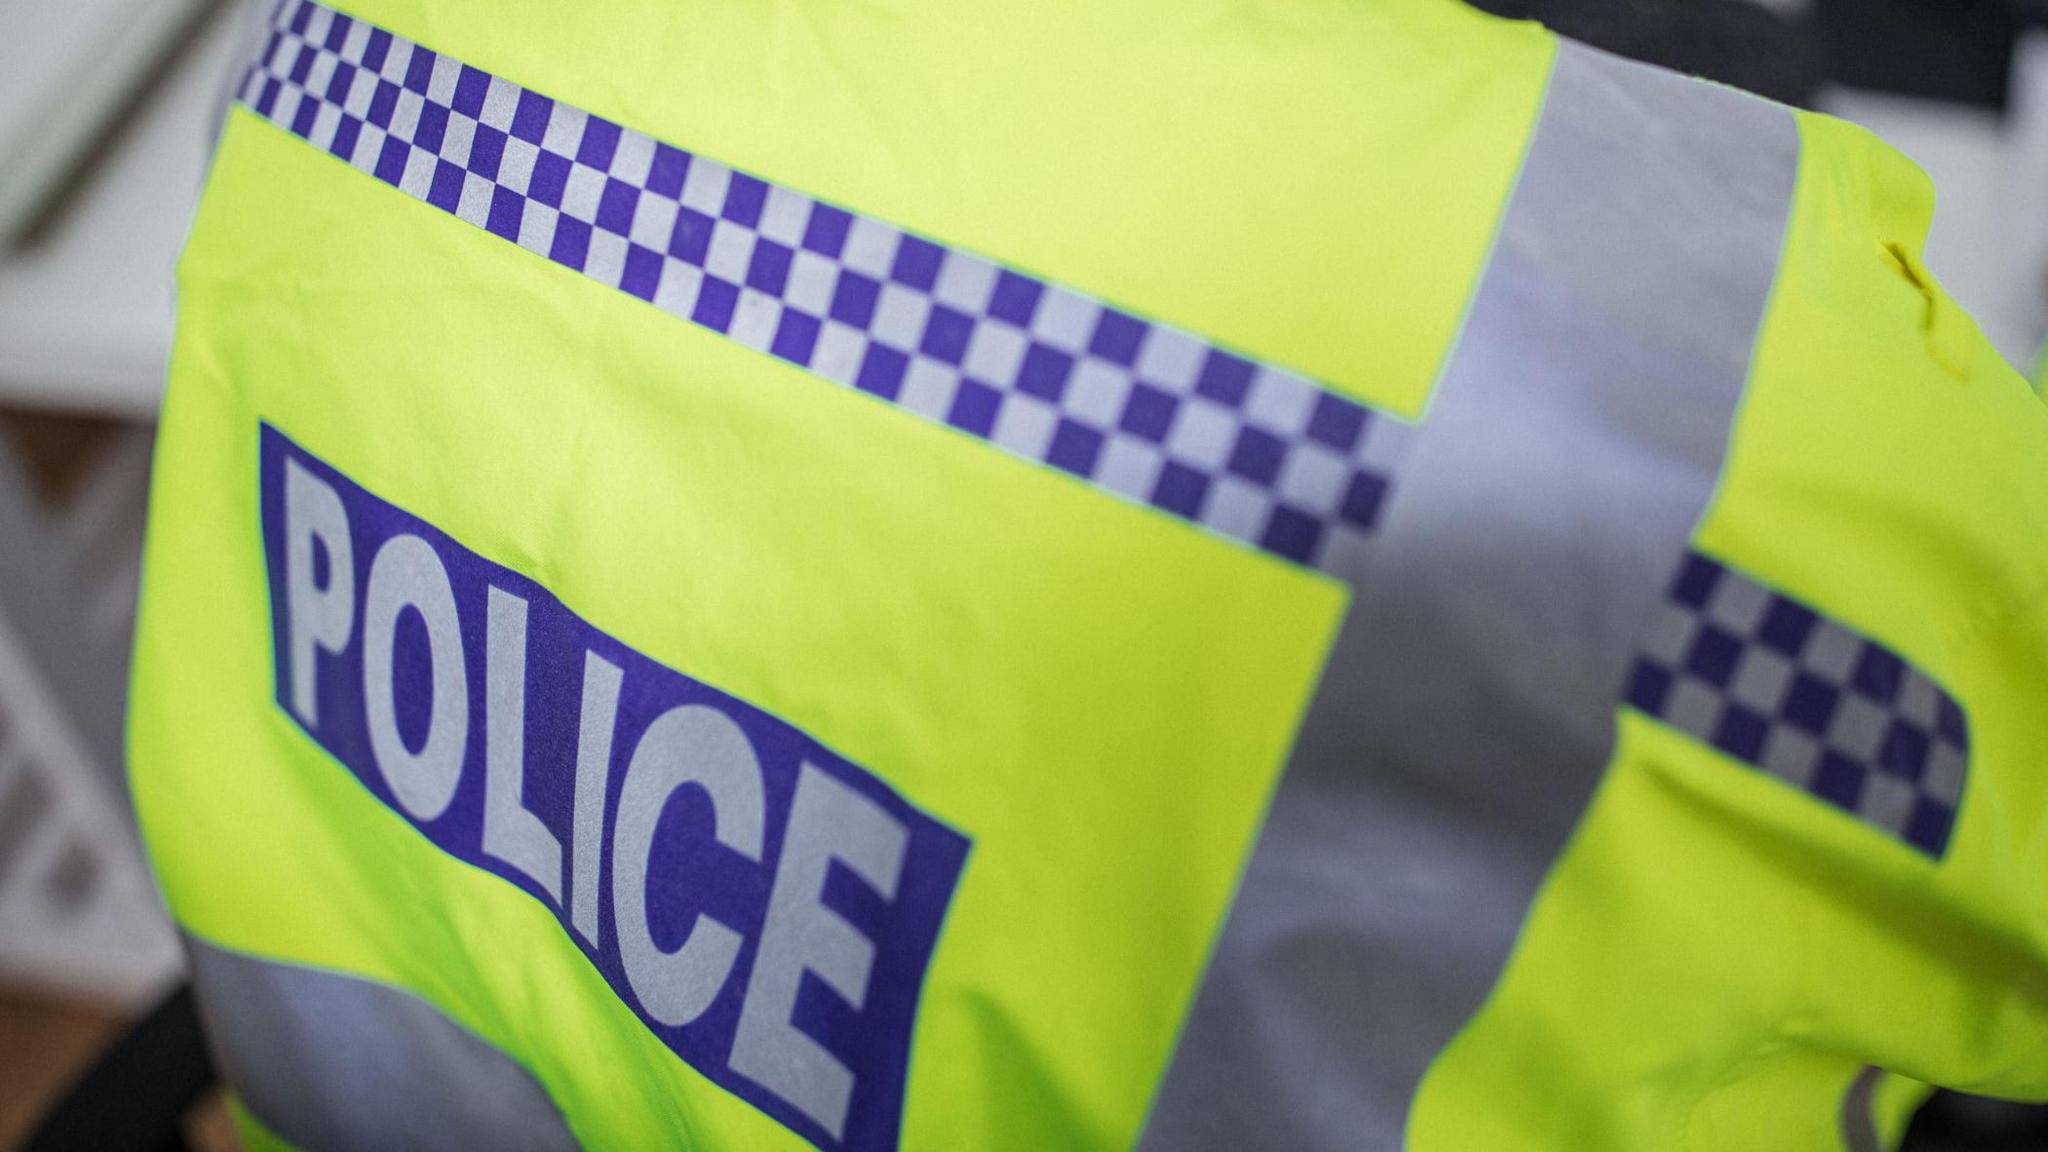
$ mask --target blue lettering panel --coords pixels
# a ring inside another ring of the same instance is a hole
[[[443,851],[514,884],[555,913],[565,932],[654,1036],[691,1066],[822,1149],[878,1150],[896,1147],[912,1030],[923,978],[970,846],[965,837],[908,802],[880,780],[782,719],[654,661],[587,623],[536,582],[478,556],[432,525],[378,498],[265,424],[260,429],[261,516],[268,564],[277,704],[371,792]],[[626,969],[613,906],[613,835],[628,767],[644,733],[671,710],[692,705],[712,710],[742,733],[754,761],[741,793],[759,798],[759,861],[725,844],[747,820],[749,804],[713,802],[711,789],[686,781],[661,801],[646,858],[646,933],[659,953],[673,953],[713,921],[738,934],[739,948],[702,1012],[674,1027],[651,1016]],[[366,595],[378,553],[396,540],[417,559],[424,554],[404,536],[423,541],[444,571],[454,610],[402,607],[391,632],[389,702],[405,753],[422,755],[430,729],[467,727],[459,747],[459,771],[444,809],[397,796],[373,746],[369,692],[384,680],[365,675]],[[491,640],[490,607],[494,592],[525,603],[522,795],[519,802],[560,845],[559,898],[523,870],[484,852],[489,710],[513,706],[487,692]],[[778,914],[811,918],[767,933],[790,949],[806,947],[821,923],[836,937],[848,930],[873,949],[864,982],[826,961],[822,973],[802,963],[785,1017],[755,1004],[753,1034],[815,1043],[844,1071],[792,1085],[770,1060],[740,1058],[761,1080],[734,1070],[735,1039],[758,961],[779,868],[808,859],[792,876],[814,877],[820,852],[827,858],[815,891],[777,894]],[[620,672],[602,785],[600,824],[596,875],[579,875],[575,796],[588,654]],[[859,815],[862,820],[809,823],[817,843],[789,843],[792,808]],[[574,894],[596,892],[596,943],[571,926]],[[888,833],[848,852],[826,842],[848,823]],[[441,617],[443,678],[438,700],[429,611]],[[800,784],[833,803],[795,805]],[[452,674],[459,633],[460,677]]]

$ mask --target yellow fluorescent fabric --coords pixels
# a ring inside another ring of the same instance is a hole
[[[2048,410],[1918,266],[1932,193],[1919,171],[1857,128],[1802,114],[1803,159],[1784,256],[1716,501],[1699,531],[1698,547],[1888,644],[1943,683],[1966,707],[1974,746],[1957,829],[1946,857],[1934,862],[1778,782],[1635,714],[1621,715],[1621,741],[1600,795],[1526,922],[1516,956],[1491,1000],[1435,1065],[1418,1098],[1410,1139],[1414,1148],[1823,1149],[1838,1147],[1840,1097],[1859,1067],[1871,1064],[1930,1083],[2023,1098],[2048,1098],[2048,771]],[[1900,1135],[1905,1106],[1893,1089],[1879,1094],[1886,1139]]]
[[[1552,44],[1536,25],[1493,20],[1449,0],[1318,0],[1281,4],[1131,0],[1003,4],[664,3],[656,6],[512,0],[481,9],[412,0],[368,0],[342,7],[402,36],[707,156],[1104,297],[1306,373],[1359,398],[1409,416],[1420,413],[1483,260],[1541,100]]]
[[[479,554],[537,579],[593,624],[657,659],[798,725],[972,839],[973,847],[927,977],[913,1041],[902,1138],[906,1147],[1111,1147],[1129,1143],[1143,1115],[1347,594],[1338,584],[1121,503],[703,332],[407,198],[237,110],[181,270],[181,331],[162,431],[131,737],[136,802],[172,907],[191,930],[231,948],[355,973],[412,989],[530,1069],[593,1146],[801,1147],[799,1139],[692,1071],[640,1027],[537,900],[440,852],[316,747],[275,705],[255,470],[258,420],[267,420],[380,497],[433,523]]]

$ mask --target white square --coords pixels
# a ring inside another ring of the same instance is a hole
[[[1728,691],[1733,699],[1766,716],[1776,715],[1794,675],[1794,668],[1789,661],[1765,647],[1751,646],[1742,651],[1734,677],[1730,681]]]
[[[890,282],[882,285],[869,329],[874,337],[899,349],[910,350],[917,348],[931,308],[930,299],[924,293]]]
[[[637,187],[644,187],[648,181],[655,149],[655,141],[641,132],[627,130],[621,132],[610,166],[611,175]]]
[[[315,4],[303,35],[308,43],[316,45],[323,44],[331,28],[336,14],[330,9]]]
[[[878,280],[887,280],[901,235],[898,229],[865,217],[855,216],[851,221],[840,259],[844,265]]]
[[[622,281],[629,242],[623,237],[603,229],[593,229],[590,234],[583,270],[586,275],[601,283],[615,287]]]
[[[1333,514],[1341,504],[1351,469],[1345,459],[1316,445],[1303,442],[1290,446],[1278,477],[1277,488],[1283,499],[1298,508],[1319,516]]]
[[[279,38],[268,59],[267,68],[277,79],[284,80],[287,76],[299,53],[305,46],[303,42],[288,34]]]
[[[951,409],[960,381],[959,375],[946,364],[912,355],[897,402],[902,407],[938,422],[944,422]]]
[[[373,125],[366,124],[359,133],[350,162],[355,167],[366,172],[373,172],[381,156],[387,134]]]
[[[590,222],[595,220],[605,184],[606,178],[600,171],[577,162],[572,167],[565,184],[559,207],[563,213],[574,219]]]
[[[630,229],[631,240],[642,246],[665,253],[673,235],[675,220],[679,210],[678,204],[664,196],[653,194],[641,194],[635,208]]]
[[[1881,828],[1901,834],[1909,822],[1919,794],[1912,784],[1884,772],[1871,772],[1866,778],[1863,792],[1856,806],[1857,815]]]
[[[579,109],[557,102],[552,107],[548,124],[540,144],[544,149],[572,159],[578,154],[588,119],[588,115]]]
[[[673,259],[664,261],[662,273],[653,301],[656,306],[680,318],[687,319],[692,315],[704,277],[702,270],[689,264]]]
[[[373,100],[378,82],[377,78],[369,72],[359,69],[352,79],[348,91],[345,95],[343,106],[349,115],[358,119],[366,118]]]
[[[1110,436],[1094,471],[1095,482],[1139,502],[1148,502],[1163,468],[1165,457],[1156,448],[1132,437]]]
[[[281,89],[269,117],[275,123],[288,129],[295,120],[300,101],[311,98],[302,95],[299,89],[286,83]]]
[[[1655,614],[1641,643],[1642,653],[1655,662],[1667,667],[1677,667],[1682,663],[1689,651],[1699,628],[1699,621],[1693,613],[1666,606]]]
[[[416,138],[420,116],[424,106],[424,98],[410,90],[402,90],[396,99],[388,130],[392,134],[409,142]]]
[[[325,97],[339,63],[337,57],[325,51],[318,51],[303,86],[308,93],[318,97]]]
[[[364,58],[371,31],[370,26],[359,20],[354,22],[345,37],[340,53],[342,59],[351,64],[360,64]]]
[[[1245,541],[1254,541],[1265,525],[1272,505],[1270,498],[1262,491],[1234,477],[1226,475],[1221,477],[1211,486],[1209,498],[1201,516],[1201,522],[1230,537]]]
[[[1828,727],[1826,739],[1829,746],[1854,759],[1869,762],[1875,761],[1889,718],[1885,711],[1853,690],[1842,693]]]
[[[448,118],[439,155],[451,163],[467,167],[477,125],[477,121],[458,113],[451,113]]]
[[[535,144],[515,137],[508,137],[505,142],[498,169],[497,182],[523,196],[527,193],[533,168],[540,151]]]
[[[727,335],[741,345],[764,352],[770,348],[779,325],[783,309],[780,300],[751,288],[742,288]]]
[[[308,142],[323,151],[330,150],[342,118],[340,110],[332,104],[321,103],[318,108],[312,127],[307,137]]]
[[[1213,471],[1221,468],[1227,459],[1238,432],[1238,423],[1230,412],[1196,396],[1181,405],[1168,432],[1167,445],[1171,456],[1202,471]]]
[[[696,157],[689,164],[680,197],[681,203],[707,215],[715,217],[721,214],[732,174],[728,167]]]
[[[396,84],[401,84],[408,73],[415,48],[410,42],[393,39],[379,73],[381,77]]]
[[[1300,377],[1268,367],[1261,366],[1254,378],[1244,407],[1249,420],[1285,436],[1297,435],[1305,429],[1317,390]]]
[[[1814,630],[1800,656],[1801,664],[1832,684],[1846,684],[1863,647],[1863,642],[1852,633],[1828,620],[1822,620]]]
[[[489,81],[479,118],[482,123],[501,131],[509,132],[515,117],[520,93],[520,87],[494,75]]]
[[[551,253],[554,235],[559,214],[555,209],[535,201],[524,201],[522,207],[523,211],[517,238],[518,246],[546,257]]]
[[[1084,355],[1070,375],[1061,406],[1069,414],[1099,428],[1113,427],[1121,415],[1128,398],[1132,382],[1125,369]]]
[[[1803,789],[1808,786],[1821,758],[1821,747],[1818,742],[1799,730],[1785,725],[1776,725],[1769,729],[1760,759],[1763,769]]]
[[[1058,423],[1058,411],[1031,396],[1009,392],[1003,398],[989,438],[998,445],[1028,459],[1040,460],[1044,458]]]
[[[1070,352],[1080,352],[1091,338],[1102,309],[1099,302],[1063,288],[1047,286],[1029,329],[1042,342]]]
[[[869,343],[864,334],[839,322],[827,319],[824,323],[809,366],[813,372],[839,383],[850,385],[855,379]]]
[[[932,294],[940,301],[976,317],[982,316],[987,310],[998,273],[998,266],[980,257],[957,251],[949,251],[944,255]]]
[[[714,220],[704,267],[712,274],[735,284],[744,283],[751,260],[755,237],[751,230],[724,220]]]
[[[431,188],[432,180],[439,161],[433,154],[421,148],[414,147],[409,150],[405,166],[398,185],[401,190],[418,199],[425,200]]]
[[[798,249],[793,253],[784,298],[791,304],[817,317],[828,314],[840,270],[837,263],[808,250]]]
[[[1011,386],[1019,376],[1022,360],[1029,346],[1029,340],[1021,330],[1004,323],[982,319],[975,324],[963,361],[963,368],[969,376],[1006,387]]]
[[[441,55],[436,58],[430,74],[426,95],[434,103],[446,106],[452,103],[461,67],[456,60],[446,55]]]
[[[757,229],[761,234],[792,248],[799,245],[808,220],[811,204],[811,199],[779,186],[770,185],[767,191],[760,220]]]
[[[1207,351],[1207,346],[1186,333],[1169,327],[1153,325],[1145,337],[1136,361],[1136,369],[1140,378],[1178,394],[1192,391]]]
[[[1717,582],[1706,607],[1707,618],[1738,636],[1751,636],[1771,602],[1771,595],[1762,585],[1729,571]]]
[[[487,224],[495,186],[493,182],[474,173],[465,173],[456,213],[459,218],[480,227]]]

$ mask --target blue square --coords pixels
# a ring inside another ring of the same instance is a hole
[[[451,103],[455,111],[473,119],[480,118],[489,83],[489,77],[480,70],[466,64],[460,68]]]
[[[1696,609],[1703,609],[1726,571],[1720,565],[1696,553],[1688,553],[1674,579],[1670,595],[1675,602]]]
[[[386,183],[395,186],[400,183],[412,149],[406,142],[394,136],[388,136],[385,140],[374,170],[375,177]]]
[[[274,112],[277,99],[282,90],[282,83],[273,77],[265,78],[263,87],[258,96],[255,106],[258,112],[267,118]]]
[[[993,427],[1000,408],[1001,395],[992,388],[973,379],[961,379],[946,421],[952,426],[982,437],[988,436]]]
[[[1969,742],[1966,719],[1960,707],[1952,696],[1943,693],[1937,712],[1937,734],[1947,742],[1960,749],[1967,749]]]
[[[450,213],[455,212],[459,204],[466,175],[465,168],[445,160],[436,161],[435,171],[427,198],[427,202]]]
[[[681,207],[678,211],[667,248],[670,255],[699,267],[703,266],[707,258],[709,244],[715,223],[712,218],[687,207]]]
[[[540,203],[552,207],[560,206],[573,165],[567,158],[553,152],[541,151],[536,157],[528,184],[528,197]]]
[[[303,86],[310,74],[311,68],[318,58],[320,52],[314,47],[307,44],[301,44],[293,64],[286,76],[293,84]]]
[[[1324,527],[1316,518],[1283,504],[1275,507],[1259,542],[1260,546],[1268,551],[1303,564],[1310,563],[1320,543]]]
[[[759,237],[754,247],[746,275],[746,285],[762,293],[779,298],[785,290],[793,253],[791,249],[765,237]]]
[[[1739,639],[1713,624],[1704,624],[1698,631],[1686,660],[1686,670],[1693,675],[1718,687],[1726,687],[1731,680],[1742,653],[1742,645]]]
[[[519,95],[511,127],[511,135],[522,140],[538,145],[544,138],[551,118],[554,102],[550,99],[530,90],[522,90]]]
[[[1007,269],[999,271],[988,308],[988,314],[1020,327],[1028,326],[1044,292],[1044,285],[1038,281]]]
[[[1134,364],[1141,344],[1149,329],[1147,324],[1123,312],[1105,307],[1100,311],[1095,329],[1090,339],[1088,350],[1091,355],[1128,367]]]
[[[1760,759],[1769,728],[1765,718],[1739,704],[1730,703],[1724,710],[1711,738],[1714,745],[1736,758],[1755,763]]]
[[[1867,769],[1841,754],[1830,750],[1825,753],[1809,787],[1812,793],[1851,813],[1855,812],[1861,800],[1868,773]]]
[[[406,75],[403,81],[403,87],[416,93],[423,94],[427,91],[436,59],[435,53],[420,47],[416,46],[409,61]]]
[[[564,215],[557,218],[549,259],[581,272],[586,261],[591,229],[588,224]]]
[[[1915,725],[1895,719],[1890,725],[1878,753],[1878,768],[1890,774],[1916,781],[1924,774],[1932,744],[1927,733]]]
[[[722,218],[752,228],[757,227],[765,201],[767,186],[760,179],[735,171],[730,178],[725,199],[720,213]]]
[[[875,343],[869,345],[854,383],[858,389],[891,400],[899,395],[909,361],[907,354],[883,344]]]
[[[594,115],[588,117],[574,159],[583,164],[601,171],[608,171],[621,135],[619,125]]]
[[[1178,409],[1178,401],[1170,395],[1143,382],[1133,384],[1120,419],[1119,426],[1123,431],[1156,444],[1163,441]]]
[[[838,277],[828,312],[832,319],[855,329],[865,330],[870,323],[877,304],[880,287],[879,282],[850,269],[842,269]]]
[[[1091,476],[1104,441],[1103,434],[1098,430],[1063,418],[1058,425],[1047,455],[1047,462],[1058,468],[1083,477]]]
[[[1909,844],[1936,858],[1943,855],[1952,833],[1956,815],[1954,809],[1924,797],[1917,802],[1903,834]]]
[[[1676,680],[1670,670],[1638,658],[1632,668],[1626,691],[1627,703],[1645,714],[1661,717],[1670,690]]]
[[[1270,484],[1277,475],[1285,455],[1285,444],[1276,436],[1259,428],[1247,425],[1240,429],[1239,435],[1226,466],[1232,473],[1261,484]]]
[[[803,248],[834,259],[839,257],[850,227],[851,215],[843,210],[824,203],[813,203],[801,244]]]
[[[338,63],[327,85],[325,95],[329,101],[338,105],[345,104],[349,90],[357,71],[355,67],[346,63]]]
[[[469,170],[488,179],[497,179],[506,138],[505,133],[480,123],[475,130],[468,163]]]
[[[1205,359],[1196,383],[1196,393],[1233,408],[1241,404],[1248,392],[1254,369],[1250,362],[1220,349],[1211,349]]]
[[[1193,468],[1174,460],[1169,460],[1164,464],[1149,501],[1155,506],[1189,519],[1198,519],[1211,482],[1207,476]]]
[[[665,261],[660,253],[637,244],[629,243],[620,284],[622,290],[643,300],[652,301],[658,289]]]
[[[773,355],[799,366],[808,366],[823,324],[819,319],[794,308],[785,308],[770,349]]]
[[[1780,715],[1787,722],[1813,736],[1820,736],[1825,733],[1839,703],[1840,690],[1804,671],[1796,673],[1780,707]]]
[[[919,346],[919,351],[930,357],[955,366],[961,363],[974,328],[974,321],[967,315],[942,304],[935,304],[931,309]]]
[[[1350,453],[1359,442],[1367,423],[1367,414],[1361,406],[1326,392],[1319,392],[1314,402],[1306,431],[1309,438],[1343,453]]]
[[[630,234],[633,219],[640,194],[639,190],[632,185],[615,178],[606,178],[594,221],[598,227],[623,236]]]
[[[679,199],[690,163],[690,155],[669,145],[656,142],[646,185],[647,191],[673,199]]]
[[[924,291],[929,291],[934,287],[943,253],[938,246],[917,236],[904,233],[897,249],[890,273],[891,280]]]
[[[1062,350],[1034,342],[1028,348],[1020,366],[1016,386],[1019,391],[1055,403],[1062,399],[1075,364],[1075,358]]]
[[[368,121],[380,128],[388,128],[390,124],[400,90],[398,86],[388,81],[380,80],[375,88],[368,111]]]
[[[1757,638],[1766,647],[1788,657],[1797,657],[1804,649],[1818,623],[1818,616],[1809,609],[1783,597],[1773,597],[1758,627]]]
[[[413,136],[413,144],[432,152],[438,153],[444,144],[446,126],[449,114],[446,107],[429,102],[422,106]]]
[[[381,72],[387,59],[392,40],[392,34],[381,28],[372,28],[366,41],[364,54],[362,60],[363,67],[372,72]]]
[[[486,224],[487,230],[505,239],[517,241],[523,219],[524,199],[510,189],[502,186],[494,186],[491,205]]]
[[[1890,651],[1878,645],[1867,642],[1851,675],[1851,684],[1861,693],[1881,703],[1889,703],[1895,700],[1902,684],[1905,670],[1903,661]]]
[[[323,105],[313,98],[304,98],[299,102],[290,130],[301,137],[310,137],[318,114]]]
[[[302,3],[295,11],[289,22],[288,26],[292,32],[302,35],[307,31],[314,9],[312,3]]]
[[[339,13],[334,13],[322,45],[332,52],[340,52],[354,24],[352,18]]]
[[[702,326],[721,333],[728,331],[739,297],[739,287],[716,276],[704,276],[702,280],[691,319]]]
[[[1369,470],[1361,470],[1354,474],[1347,489],[1339,514],[1344,521],[1364,531],[1376,530],[1389,490],[1389,482],[1385,477]]]
[[[362,124],[354,118],[344,115],[338,122],[334,138],[329,147],[329,152],[345,161],[350,160],[358,140]]]

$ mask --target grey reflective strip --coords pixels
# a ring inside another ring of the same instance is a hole
[[[578,1148],[557,1109],[528,1071],[412,994],[351,976],[250,957],[187,938],[201,1013],[226,1079],[253,1114],[280,1137],[307,1152],[479,1148],[549,1152]]]
[[[1358,591],[1147,1126],[1145,1148],[1397,1148],[1422,1074],[1495,986],[1536,890],[1573,830],[1613,750],[1616,706],[1637,641],[1711,495],[1774,273],[1798,159],[1795,123],[1784,108],[1565,43],[1493,256],[1376,542],[1353,575]]]
[[[1852,1081],[1842,1099],[1840,1119],[1842,1139],[1848,1152],[1881,1152],[1882,1147],[1876,1128],[1873,1107],[1876,1089],[1884,1074],[1882,1070],[1874,1067],[1864,1067]]]

